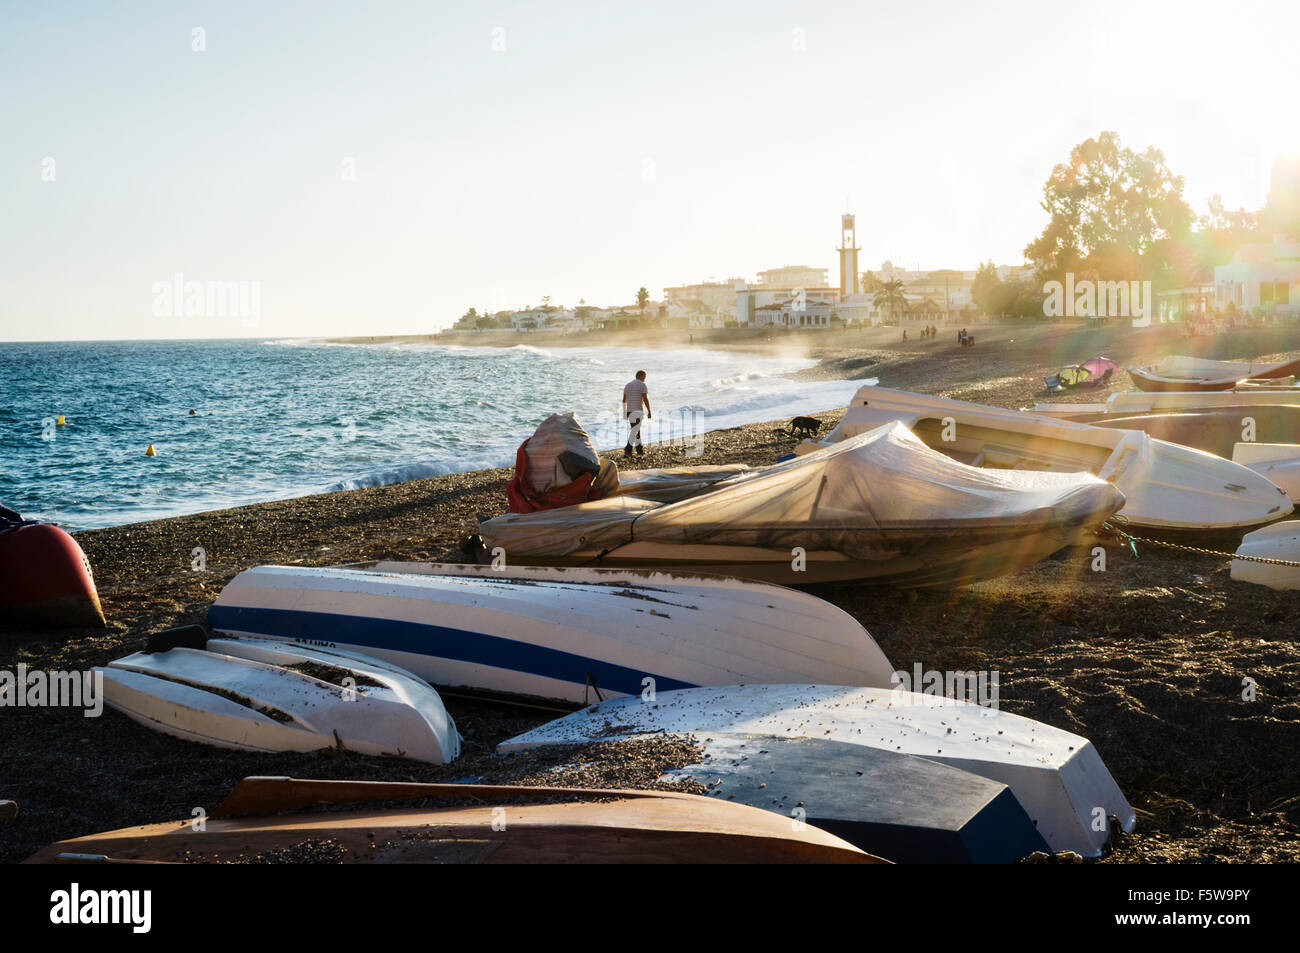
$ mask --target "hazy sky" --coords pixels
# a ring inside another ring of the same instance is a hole
[[[416,332],[448,325],[465,310],[556,303],[628,304],[637,291],[797,263],[834,268],[839,213],[856,211],[864,270],[887,258],[906,266],[972,268],[984,258],[1015,264],[1046,219],[1038,206],[1043,181],[1076,142],[1114,128],[1128,145],[1162,147],[1198,213],[1215,191],[1232,207],[1262,205],[1274,156],[1300,148],[1300,128],[1286,99],[1297,87],[1293,43],[1300,21],[1297,3],[990,2],[476,3],[355,2],[75,3],[3,1],[0,5],[0,339],[286,336]],[[259,282],[260,323],[228,316],[155,315],[155,282]],[[206,49],[195,52],[193,29],[202,27]]]

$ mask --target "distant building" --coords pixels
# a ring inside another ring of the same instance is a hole
[[[904,283],[904,293],[908,300],[930,306],[930,311],[951,313],[974,309],[974,303],[972,295],[975,273],[950,270],[939,270],[927,273],[924,278],[915,278]]]
[[[511,324],[516,331],[551,330],[572,330],[574,326],[574,312],[554,306],[546,306],[518,311],[511,313]]]
[[[769,288],[760,286],[751,289],[743,287],[736,291],[734,313],[737,324],[742,327],[753,327],[779,325],[784,327],[807,326],[829,326],[829,319],[839,302],[839,289],[826,287],[796,288]],[[826,317],[826,323],[792,320],[791,316]]]
[[[1300,313],[1300,243],[1278,238],[1271,243],[1254,243],[1241,246],[1229,263],[1213,268],[1214,303],[1222,311],[1231,303],[1237,310],[1252,311],[1258,308],[1266,314],[1293,317]]]
[[[783,301],[756,307],[752,324],[756,327],[780,327],[788,329],[803,328],[830,328],[835,305],[828,302],[800,302],[795,298],[788,298]]]
[[[758,287],[776,289],[807,288],[824,288],[829,284],[828,269],[794,265],[758,272]]]
[[[836,307],[836,312],[842,322],[846,324],[863,325],[878,325],[883,323],[883,311],[875,305],[873,292],[860,292],[841,298]]]
[[[706,282],[663,289],[665,302],[669,307],[671,315],[674,305],[697,304],[710,311],[715,311],[719,308],[729,308],[733,305],[736,285],[744,282],[740,279],[729,279],[721,282]]]

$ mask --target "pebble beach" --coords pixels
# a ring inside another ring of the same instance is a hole
[[[1231,580],[1227,558],[1148,547],[1133,553],[1108,538],[1106,572],[1090,570],[1090,547],[1068,550],[1014,575],[951,590],[906,591],[856,584],[813,588],[866,626],[896,667],[999,671],[1001,707],[1090,738],[1139,816],[1136,831],[1120,839],[1102,863],[1300,861],[1300,592],[1280,592]],[[334,752],[305,755],[256,755],[205,748],[152,732],[111,711],[91,720],[74,710],[22,709],[6,712],[0,795],[20,803],[19,818],[0,827],[0,861],[18,861],[54,840],[118,827],[190,816],[196,805],[211,810],[237,781],[247,775],[568,784],[595,787],[654,787],[663,771],[695,759],[690,741],[607,742],[568,753],[494,754],[495,744],[557,716],[560,712],[450,696],[444,698],[465,739],[463,758],[444,767]],[[479,519],[503,512],[509,470],[492,468],[81,532],[75,536],[91,561],[109,626],[106,630],[41,631],[0,626],[0,668],[86,669],[133,651],[147,632],[200,620],[223,585],[241,570],[261,564],[330,565],[373,559],[456,561]],[[733,344],[697,332],[694,344],[774,353],[796,351],[817,361],[800,375],[809,379],[879,377],[881,385],[1015,408],[1044,399],[1042,378],[1060,366],[1104,353],[1124,366],[1179,352],[1220,359],[1275,359],[1296,353],[1295,331],[1265,328],[1184,341],[1175,330],[1002,325],[975,327],[977,347],[961,350],[947,327],[934,340],[902,342],[897,328],[746,339]],[[620,468],[719,463],[771,464],[796,444],[780,419],[708,433],[701,457],[686,459],[682,446],[654,446],[633,462],[612,454]],[[824,408],[823,429],[833,426],[843,408]],[[1056,399],[1097,400],[1096,392],[1078,391]],[[1246,678],[1258,685],[1252,701],[1242,697]],[[197,547],[205,553],[202,570],[192,566]]]

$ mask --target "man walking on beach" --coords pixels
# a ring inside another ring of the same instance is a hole
[[[648,419],[652,416],[648,396],[648,389],[645,383],[646,375],[645,370],[638,370],[633,381],[625,385],[622,402],[624,415],[628,422],[630,430],[628,441],[624,449],[625,456],[631,457],[634,443],[638,454],[644,456],[644,448],[641,440],[640,431],[643,418]]]

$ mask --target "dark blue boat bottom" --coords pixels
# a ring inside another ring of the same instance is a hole
[[[812,825],[840,837],[867,852],[898,863],[1014,863],[1036,851],[1051,851],[1008,786],[954,767],[907,754],[834,741],[749,735],[714,735],[702,741],[707,760],[676,772],[709,786],[711,795],[784,814]]]

